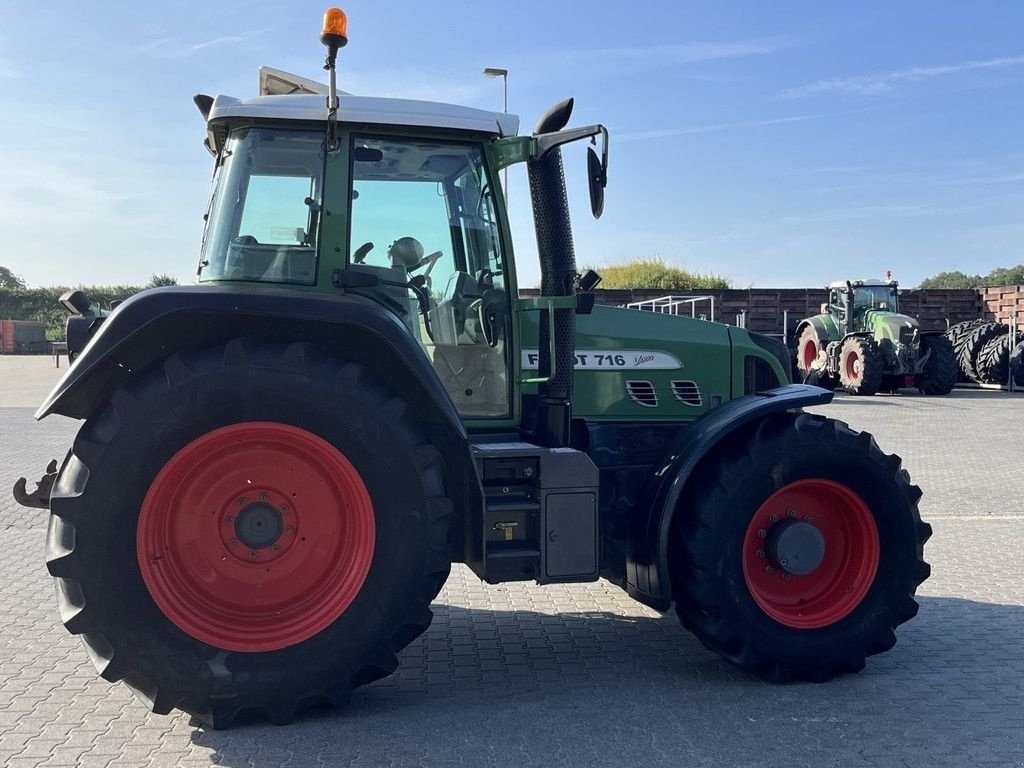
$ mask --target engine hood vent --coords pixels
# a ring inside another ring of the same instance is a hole
[[[650,381],[642,380],[630,380],[626,382],[626,389],[627,393],[632,400],[645,407],[658,407],[658,398],[657,393],[653,385]]]
[[[691,380],[675,380],[671,382],[672,393],[679,402],[690,406],[699,407],[703,404],[701,391],[697,383]]]

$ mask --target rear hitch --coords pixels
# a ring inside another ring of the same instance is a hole
[[[46,471],[42,478],[38,481],[36,490],[31,493],[27,492],[27,480],[23,477],[18,479],[14,486],[13,493],[15,500],[22,506],[33,508],[48,509],[50,505],[50,497],[58,472],[57,460],[51,460],[47,466]]]

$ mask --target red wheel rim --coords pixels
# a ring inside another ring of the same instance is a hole
[[[859,353],[855,350],[851,350],[847,355],[845,359],[845,368],[847,377],[850,381],[855,382],[859,380],[861,374],[861,370],[858,366],[860,359]]]
[[[274,651],[305,641],[330,625],[351,605],[366,579],[374,551],[375,521],[371,500],[358,471],[333,445],[302,429],[278,423],[248,422],[221,428],[200,437],[179,450],[158,473],[145,498],[139,515],[136,542],[140,570],[151,596],[169,620],[192,637],[222,649],[249,652]]]
[[[809,371],[818,358],[818,349],[817,345],[813,339],[807,339],[804,343],[803,351],[801,357],[803,369]]]
[[[794,482],[775,492],[758,508],[748,527],[743,545],[742,558],[744,577],[751,595],[759,607],[771,618],[787,626],[802,629],[813,629],[829,626],[849,615],[861,602],[873,583],[880,557],[879,537],[873,515],[861,497],[842,484],[825,479],[808,479]],[[811,523],[821,533],[825,545],[824,556],[817,568],[807,575],[790,575],[766,555],[765,542],[774,525],[793,517]]]

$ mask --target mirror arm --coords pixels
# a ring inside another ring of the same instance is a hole
[[[538,159],[544,156],[551,150],[562,145],[583,139],[592,138],[600,135],[604,138],[603,163],[607,164],[608,140],[608,130],[602,125],[598,124],[589,126],[534,136],[534,150],[532,154],[534,159]]]

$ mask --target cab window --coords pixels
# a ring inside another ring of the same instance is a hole
[[[373,292],[404,321],[426,353],[460,413],[467,418],[499,418],[509,415],[508,313],[501,245],[492,192],[480,145],[358,135],[350,143],[352,180],[348,270],[376,272],[385,288]]]
[[[226,280],[311,284],[315,283],[315,275],[324,156],[322,135],[316,132],[259,128],[238,128],[230,133],[218,172],[203,247],[199,275],[201,281]]]

